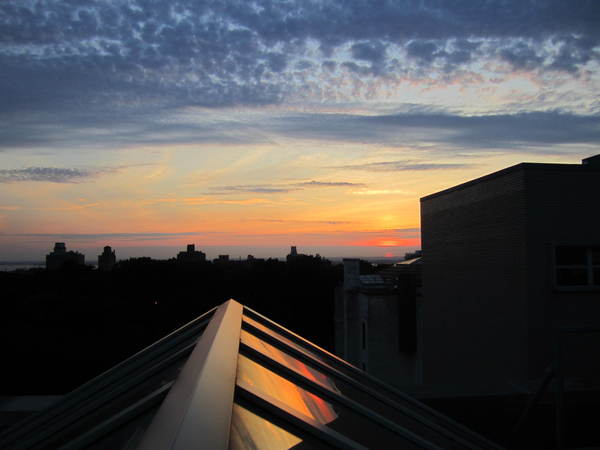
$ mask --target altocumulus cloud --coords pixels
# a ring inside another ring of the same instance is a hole
[[[60,2],[45,0],[6,0],[0,3],[0,99],[0,148],[67,144],[73,148],[91,139],[98,130],[116,130],[97,137],[98,145],[124,145],[168,140],[221,142],[237,139],[222,130],[203,129],[196,124],[165,124],[161,133],[151,133],[159,118],[185,107],[219,108],[242,105],[254,107],[279,104],[306,91],[308,79],[317,79],[335,94],[345,95],[340,78],[355,77],[384,82],[389,79],[418,80],[424,72],[444,78],[470,69],[471,62],[502,63],[514,71],[528,70],[540,74],[565,74],[575,80],[600,59],[600,1],[508,0],[502,2],[461,0],[452,2],[293,0],[286,2],[232,0],[212,1],[176,0],[150,3],[139,0]],[[463,127],[461,136],[476,140]],[[148,123],[139,119],[153,110]]]
[[[588,61],[598,60],[600,6],[598,2],[511,0],[500,2],[408,2],[294,0],[286,2],[228,0],[200,2],[189,0],[150,3],[137,0],[68,3],[64,2],[6,0],[0,4],[0,62],[4,68],[1,82],[3,110],[51,108],[56,105],[78,107],[86,99],[107,104],[117,101],[140,99],[162,105],[201,105],[211,107],[239,104],[259,105],[278,102],[303,84],[294,74],[300,66],[309,71],[328,63],[332,54],[350,67],[367,68],[377,75],[401,72],[402,76],[416,75],[424,67],[436,66],[441,71],[457,70],[476,57],[502,59],[518,69],[527,67],[576,73]],[[406,59],[409,64],[398,64],[398,55]],[[88,96],[72,97],[73,89]],[[311,59],[318,64],[297,63]]]

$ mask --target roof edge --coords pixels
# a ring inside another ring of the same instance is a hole
[[[595,165],[558,163],[539,163],[523,162],[491,173],[445,189],[419,198],[421,202],[456,191],[464,189],[482,182],[496,178],[521,170],[565,170],[594,171],[600,171],[600,167]]]

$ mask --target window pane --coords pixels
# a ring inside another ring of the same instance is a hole
[[[593,247],[591,248],[592,256],[592,264],[596,265],[600,265],[600,247]]]
[[[241,342],[290,369],[319,384],[339,394],[339,391],[331,379],[317,370],[271,345],[242,329],[241,334]]]
[[[557,246],[556,249],[556,265],[587,265],[587,247],[567,246]]]
[[[562,286],[583,286],[588,285],[587,268],[558,268],[557,271],[557,285]]]
[[[243,320],[258,329],[269,335],[274,337],[279,340],[291,347],[309,356],[327,364],[328,362],[323,358],[304,347],[288,339],[276,332],[266,327],[260,323],[246,316],[243,316]]]
[[[266,397],[272,397],[282,402],[288,407],[300,414],[334,430],[363,445],[373,448],[394,448],[411,449],[421,448],[410,441],[388,430],[346,407],[328,402],[244,356],[240,355],[238,361],[238,382],[242,385],[250,385]]]
[[[323,449],[330,448],[323,444],[319,443],[312,439],[301,438],[296,434],[282,427],[246,408],[240,405],[236,402],[233,406],[230,436],[229,449],[234,450],[259,449],[264,450],[282,450],[296,447],[309,450],[312,449]]]
[[[461,448],[452,438],[448,438],[411,416],[390,406],[338,377],[326,375],[315,368],[309,366],[247,332],[242,329],[241,342],[267,356],[275,361],[337,394],[343,395],[355,401],[394,422],[428,439],[443,448]]]
[[[600,286],[600,267],[595,267],[593,271],[594,281],[593,279],[593,284],[596,286]]]

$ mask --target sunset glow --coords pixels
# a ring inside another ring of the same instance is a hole
[[[5,38],[0,46],[3,75],[0,90],[0,260],[41,259],[58,240],[94,259],[103,245],[113,245],[119,257],[140,256],[170,257],[190,242],[210,254],[284,256],[290,245],[326,256],[383,256],[391,246],[397,256],[420,246],[419,197],[523,161],[574,163],[597,152],[599,141],[600,43],[595,2],[570,8],[568,2],[497,2],[423,5],[398,3],[286,2],[274,6],[263,2],[218,2],[199,5],[187,0],[148,4],[134,0],[71,4],[10,0],[0,3]],[[513,10],[521,11],[521,23],[513,17]]]

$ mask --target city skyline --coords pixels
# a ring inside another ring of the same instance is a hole
[[[381,259],[398,260],[404,259],[405,254],[417,249],[420,247],[392,247],[390,251],[382,253],[379,247],[350,247],[322,246],[318,247],[303,247],[298,249],[300,253],[310,255],[318,255],[324,258],[336,259],[347,258],[365,258],[371,260]],[[285,247],[265,246],[261,247],[239,246],[196,246],[196,250],[206,252],[206,261],[211,261],[224,253],[229,256],[232,261],[245,260],[250,256],[257,258],[271,258],[285,260],[286,256],[290,251],[290,246]],[[176,259],[179,252],[184,251],[186,247],[167,246],[115,247],[108,242],[105,244],[109,246],[116,252],[116,261],[147,257],[158,260]],[[46,255],[52,251],[52,246],[56,243],[48,243],[47,247],[41,254],[36,251],[29,253],[22,252],[14,259],[6,258],[0,259],[0,264],[8,264],[17,268],[19,262],[26,265],[37,264],[45,265],[43,261]],[[97,247],[78,247],[76,241],[65,243],[70,251],[75,251],[85,255],[85,265],[97,265],[97,258],[105,246]]]
[[[104,245],[111,245],[119,255],[165,257],[193,242],[211,255],[222,253],[262,256],[284,256],[290,245],[327,256],[399,256],[420,246],[419,198],[520,162],[575,163],[598,152],[600,141],[600,30],[600,6],[595,2],[531,1],[439,3],[435,2],[347,3],[332,1],[293,2],[196,2],[180,0],[150,5],[133,0],[73,5],[31,0],[1,3],[0,63],[2,67],[0,117],[0,260],[40,260],[57,240],[93,258]]]

